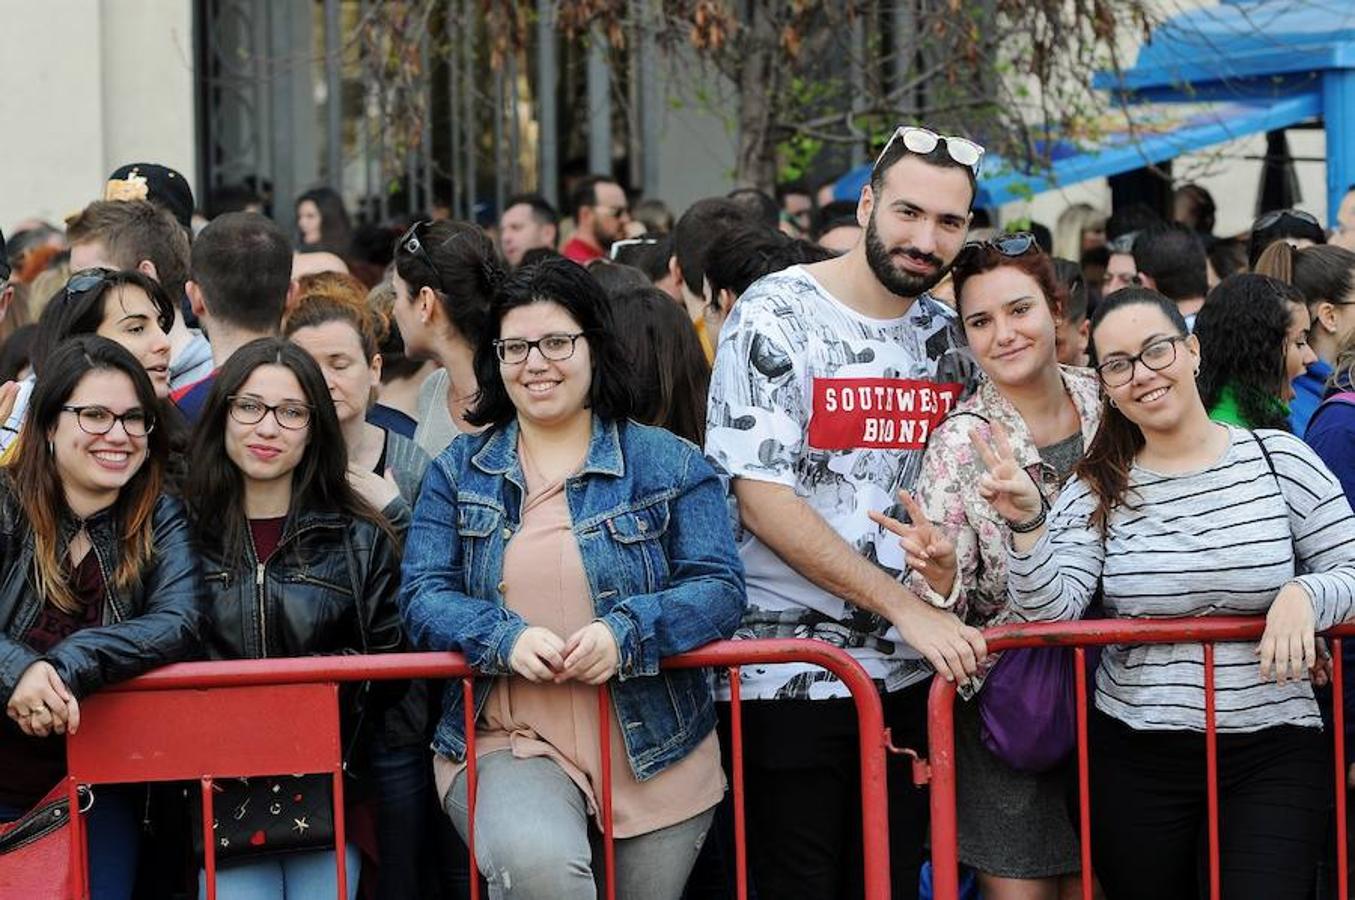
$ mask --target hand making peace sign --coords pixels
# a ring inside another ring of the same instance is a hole
[[[868,513],[873,522],[899,536],[908,567],[922,575],[934,592],[948,598],[957,575],[957,564],[955,543],[946,533],[932,523],[914,497],[907,490],[900,490],[897,497],[907,511],[910,523],[904,523],[874,510]]]
[[[992,441],[986,440],[976,427],[969,432],[972,443],[987,471],[979,480],[979,493],[1010,526],[1032,521],[1040,512],[1044,502],[1038,487],[1027,472],[1017,463],[1006,432],[998,423],[991,426]]]

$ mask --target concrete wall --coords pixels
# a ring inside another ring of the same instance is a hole
[[[193,4],[185,0],[50,0],[40,3],[0,2],[0,33],[6,37],[0,57],[0,117],[0,229],[10,232],[17,221],[36,216],[56,223],[100,196],[106,176],[120,164],[137,161],[156,161],[179,169],[196,188],[195,105],[193,78]]]

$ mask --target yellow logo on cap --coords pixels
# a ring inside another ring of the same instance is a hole
[[[112,201],[131,201],[148,199],[149,193],[149,187],[147,179],[133,168],[124,179],[114,179],[107,182],[104,199]]]

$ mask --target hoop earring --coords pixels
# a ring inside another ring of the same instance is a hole
[[[1113,408],[1118,409],[1118,405],[1112,397],[1107,397],[1107,401],[1109,405]]]

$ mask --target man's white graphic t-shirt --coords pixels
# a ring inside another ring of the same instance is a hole
[[[897,579],[906,566],[897,538],[870,521],[869,509],[902,516],[896,493],[915,484],[928,434],[971,387],[976,367],[959,340],[954,312],[924,294],[901,317],[885,320],[866,318],[835,299],[804,268],[797,266],[759,280],[740,297],[721,333],[711,385],[705,453],[731,476],[791,486],[845,541]],[[929,676],[932,670],[884,618],[827,593],[794,571],[749,531],[737,529],[747,577],[748,608],[736,638],[808,637],[847,649],[886,690],[896,690]],[[742,667],[741,694],[749,699],[847,697],[846,688],[826,671],[804,664]]]

